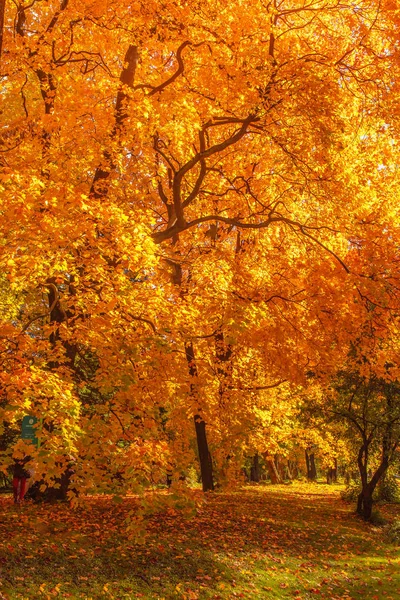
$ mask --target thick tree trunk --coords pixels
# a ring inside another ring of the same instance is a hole
[[[316,481],[317,477],[317,474],[315,460],[315,456],[313,452],[309,453],[306,449],[305,454],[307,470],[307,479],[310,481]]]
[[[202,485],[203,492],[214,490],[212,462],[211,456],[209,451],[206,430],[206,424],[202,416],[202,411],[200,407],[198,407],[197,413],[194,416],[195,429],[201,473]],[[185,350],[188,367],[191,378],[197,378],[197,367],[195,362],[195,358],[193,345],[191,342],[185,344]],[[190,385],[190,391],[193,398],[197,403],[199,405],[197,389],[196,388],[196,384],[192,381]]]
[[[253,458],[253,463],[251,467],[250,474],[250,480],[254,482],[259,482],[260,480],[260,472],[259,457],[258,453],[256,453]]]
[[[278,484],[282,483],[282,481],[276,467],[276,465],[273,457],[266,456],[265,459],[267,467],[271,481],[272,484]]]
[[[315,481],[317,478],[317,473],[315,461],[315,457],[314,453],[311,453],[310,456],[310,480]]]
[[[77,378],[75,366],[75,361],[78,349],[76,345],[66,340],[61,340],[58,327],[74,315],[68,308],[64,309],[63,297],[68,296],[68,297],[75,296],[75,290],[72,279],[69,281],[53,277],[48,279],[46,283],[48,295],[48,301],[50,322],[54,328],[49,340],[52,347],[55,347],[60,341],[65,351],[65,358],[64,363],[70,370],[73,375]],[[53,485],[46,484],[42,481],[35,482],[27,495],[36,501],[44,501],[49,502],[57,500],[66,500],[70,486],[71,478],[74,472],[69,466],[60,477],[53,480]],[[48,366],[52,370],[56,370],[62,365],[57,361],[51,361]],[[54,424],[52,421],[43,424],[44,428],[50,432],[54,430]],[[42,485],[47,485],[44,491],[39,490]]]
[[[202,488],[204,492],[211,491],[214,489],[212,461],[208,446],[206,431],[206,423],[202,420],[200,415],[195,415],[194,418],[198,451],[201,472]]]
[[[65,359],[63,363],[69,368],[74,376],[78,379],[75,362],[78,350],[77,345],[60,337],[59,326],[73,316],[73,312],[64,307],[63,298],[74,296],[75,292],[72,275],[69,281],[59,281],[58,277],[49,278],[46,283],[50,318],[50,323],[54,325],[54,329],[50,337],[50,344],[54,347],[60,341],[65,349]],[[128,117],[129,94],[125,88],[133,88],[135,73],[138,60],[138,51],[136,46],[130,45],[125,56],[123,68],[120,75],[120,85],[116,98],[114,117],[114,125],[110,137],[110,146],[116,145],[119,141],[124,128],[124,123]],[[105,182],[116,165],[110,150],[106,148],[103,152],[103,162],[96,168],[90,192],[96,199],[107,195],[108,188]],[[57,88],[57,82],[51,70],[47,72],[38,67],[35,72],[39,81],[41,94],[44,102],[44,111],[46,115],[53,114]],[[68,468],[55,483],[58,487],[49,487],[43,495],[43,499],[66,499],[69,487],[72,471]],[[49,179],[50,175],[49,164],[50,160],[49,153],[51,146],[51,133],[44,128],[42,134],[42,157],[43,161],[42,174],[44,178]],[[22,38],[25,34],[24,27],[26,21],[24,5],[20,3],[17,13],[16,31]],[[47,30],[48,34],[54,28],[60,15],[68,7],[68,0],[62,0],[58,11],[52,20]],[[0,23],[1,37],[3,27],[5,2],[0,0]],[[59,361],[49,362],[49,368],[55,370],[60,367]],[[1,52],[2,36],[0,42],[0,54]],[[52,427],[51,422],[48,427]]]
[[[368,482],[368,461],[369,441],[364,439],[364,443],[360,448],[358,456],[358,465],[361,478],[362,489],[357,501],[357,513],[366,520],[370,520],[372,515],[373,501],[373,494],[376,487],[380,481],[385,475],[389,466],[389,454],[390,442],[384,439],[382,457],[381,462]]]
[[[362,490],[358,497],[357,504],[357,513],[361,516],[366,520],[370,520],[372,513],[373,501],[372,494],[369,488],[367,488]]]

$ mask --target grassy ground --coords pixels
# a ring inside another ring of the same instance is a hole
[[[109,498],[93,498],[87,507],[72,512],[66,505],[26,505],[19,511],[8,496],[0,499],[0,600],[49,598],[96,599],[235,599],[334,599],[393,600],[400,598],[400,548],[388,542],[385,530],[361,522],[352,512],[355,507],[342,503],[337,486],[295,484],[290,486],[271,486],[249,487],[233,493],[216,493],[209,498],[195,517],[188,520],[170,513],[160,514],[148,520],[149,536],[140,546],[125,535],[124,517],[134,506],[134,498],[115,505]],[[389,520],[400,518],[400,506],[385,506],[381,510]]]

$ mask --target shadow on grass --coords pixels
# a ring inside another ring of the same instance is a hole
[[[0,590],[7,599],[48,597],[71,598],[184,598],[188,600],[215,598],[313,598],[317,594],[322,598],[399,598],[398,548],[385,544],[382,532],[358,520],[351,509],[327,488],[326,493],[304,486],[295,487],[249,487],[236,493],[220,493],[210,496],[195,518],[188,520],[178,515],[160,514],[148,520],[148,537],[143,545],[136,544],[126,536],[124,520],[135,501],[128,500],[117,506],[108,500],[93,500],[88,507],[70,511],[66,505],[28,506],[17,512],[8,500],[0,500]]]

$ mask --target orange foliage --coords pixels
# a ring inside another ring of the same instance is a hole
[[[52,477],[71,454],[75,459],[74,485],[84,491],[121,484],[128,490],[161,481],[169,468],[177,478],[194,463],[193,415],[206,421],[210,448],[220,469],[250,448],[260,448],[260,435],[268,435],[266,451],[289,435],[297,405],[292,386],[305,386],[310,370],[328,378],[344,360],[368,314],[382,340],[382,355],[368,347],[378,372],[389,359],[398,367],[398,126],[397,2],[359,1],[356,6],[332,0],[266,2],[151,2],[51,0],[45,3],[6,3],[1,58],[2,127],[0,131],[1,227],[0,231],[1,301],[2,419],[15,434],[24,413],[42,418],[41,445],[35,456],[40,470]],[[195,348],[196,370],[188,364],[185,343]],[[264,426],[269,417],[282,425]]]

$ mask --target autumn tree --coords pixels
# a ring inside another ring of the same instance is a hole
[[[28,294],[31,308],[17,320],[2,320],[3,387],[8,400],[2,419],[15,423],[28,411],[55,425],[43,430],[43,451],[37,458],[50,478],[60,472],[66,451],[77,456],[76,479],[84,492],[95,488],[110,467],[122,475],[124,490],[155,481],[171,464],[190,463],[195,429],[205,488],[212,489],[212,453],[222,469],[239,438],[242,421],[257,423],[261,413],[250,388],[269,386],[286,379],[296,386],[310,368],[330,372],[342,357],[366,309],[364,299],[385,294],[385,263],[396,244],[397,232],[391,224],[396,186],[396,121],[389,118],[396,85],[395,35],[396,15],[391,2],[361,1],[355,6],[333,1],[251,3],[195,2],[102,2],[67,0],[43,2],[5,3],[1,51],[2,101],[0,262],[13,294]],[[354,260],[347,263],[348,246],[367,239],[373,245],[379,228],[382,252],[373,254],[369,273]],[[176,432],[183,432],[180,450]],[[98,400],[89,401],[88,389]],[[252,370],[254,356],[260,365]]]

